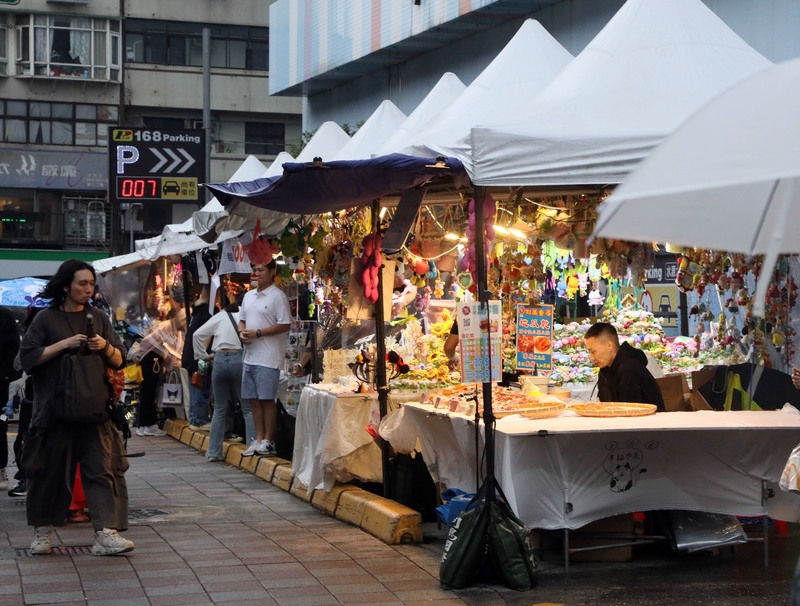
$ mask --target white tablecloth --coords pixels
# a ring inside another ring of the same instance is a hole
[[[383,482],[381,449],[366,428],[373,410],[377,413],[377,394],[338,394],[328,391],[323,384],[305,386],[301,394],[296,421],[293,457],[293,470],[299,481],[310,488],[330,490],[336,481],[345,482],[355,479],[371,482]],[[393,391],[390,395],[390,409],[400,402],[413,396]]]
[[[788,456],[800,440],[800,416],[779,411],[739,412],[700,411],[664,413],[641,417],[585,418],[568,411],[558,417],[538,421],[509,416],[497,422],[495,472],[511,505],[520,518],[533,528],[578,528],[595,520],[622,513],[662,509],[686,509],[738,515],[769,515],[776,519],[800,522],[800,495],[782,491],[777,485]],[[422,404],[405,404],[401,421],[418,433],[423,455],[434,477],[448,487],[475,492],[475,468],[474,421],[459,415],[450,415]],[[762,479],[776,494],[767,501],[767,510],[762,504]],[[483,428],[481,424],[480,449],[483,445]]]

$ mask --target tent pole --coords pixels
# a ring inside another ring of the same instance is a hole
[[[474,196],[475,225],[476,277],[475,277],[477,300],[484,304],[487,314],[490,294],[487,289],[487,272],[486,261],[483,208],[485,198],[487,194],[486,187],[475,187]],[[495,497],[494,480],[494,461],[495,447],[493,430],[494,426],[494,418],[492,410],[492,383],[490,375],[489,380],[482,383],[484,429],[486,454],[486,477],[485,481],[488,485],[487,498],[492,501]],[[491,361],[491,344],[488,344],[488,351],[482,351],[480,356],[486,356],[487,360]]]
[[[378,272],[378,299],[375,305],[376,362],[376,384],[378,395],[380,418],[384,418],[388,412],[388,400],[389,388],[387,384],[386,363],[385,328],[383,284],[383,272],[381,267]],[[381,438],[380,443],[382,458],[383,488],[383,497],[392,498],[393,494],[389,463],[390,445]],[[380,200],[374,200],[372,207],[372,233],[378,233],[380,229]]]

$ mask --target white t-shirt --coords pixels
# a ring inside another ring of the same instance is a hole
[[[285,294],[274,284],[260,292],[255,289],[249,291],[244,295],[240,309],[240,319],[245,325],[248,330],[265,329],[278,324],[290,325],[292,321],[288,300]],[[285,353],[288,343],[289,331],[278,334],[256,338],[248,345],[244,345],[243,362],[247,364],[282,369],[285,359]]]

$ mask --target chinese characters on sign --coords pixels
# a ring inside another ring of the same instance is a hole
[[[486,303],[472,302],[457,303],[456,307],[461,353],[461,381],[467,383],[488,382],[500,382],[502,375],[502,317],[500,301],[490,301]]]
[[[552,370],[553,307],[552,305],[540,305],[534,306],[518,305],[517,310],[517,370],[529,370],[548,371]]]

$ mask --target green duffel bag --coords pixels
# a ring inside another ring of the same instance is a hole
[[[488,548],[489,557],[495,572],[506,586],[517,591],[527,591],[537,584],[536,562],[529,528],[513,513],[498,485],[502,499],[489,503]]]
[[[485,499],[482,487],[466,508],[453,521],[449,528],[440,565],[440,583],[444,589],[460,589],[474,583],[486,560],[488,547],[487,535],[490,516],[489,505]]]

